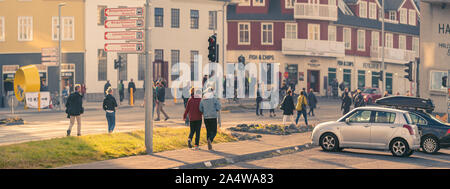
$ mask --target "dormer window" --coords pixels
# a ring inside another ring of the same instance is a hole
[[[285,8],[288,9],[293,9],[294,8],[294,4],[296,0],[285,0]]]
[[[253,0],[253,6],[265,6],[265,0]]]
[[[397,20],[397,15],[396,11],[389,11],[389,19],[395,21]]]
[[[365,1],[360,1],[359,8],[359,16],[363,18],[367,18],[367,2]]]

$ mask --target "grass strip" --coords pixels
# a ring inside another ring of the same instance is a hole
[[[144,138],[144,131],[134,131],[121,133],[105,134],[89,135],[78,137],[73,136],[46,140],[28,142],[3,146],[0,146],[0,169],[32,169],[53,168],[73,164],[79,164],[137,155],[142,155],[146,154]],[[154,128],[153,149],[154,153],[165,151],[187,148],[187,139],[189,132],[189,128]],[[228,134],[218,132],[218,133],[213,143],[220,143],[236,141],[236,139]],[[201,134],[200,145],[207,145],[206,136],[206,130],[202,129]]]

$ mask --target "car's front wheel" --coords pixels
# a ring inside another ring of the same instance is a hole
[[[432,154],[436,153],[440,148],[438,140],[435,137],[431,136],[424,136],[421,141],[421,145],[422,149],[425,153]]]
[[[339,143],[338,139],[335,134],[329,133],[325,133],[325,134],[321,136],[320,141],[320,145],[324,151],[338,151],[339,147]]]
[[[413,154],[412,149],[411,151],[408,144],[405,140],[401,139],[395,139],[391,142],[390,149],[390,150],[393,155],[393,156],[400,157],[407,157]]]

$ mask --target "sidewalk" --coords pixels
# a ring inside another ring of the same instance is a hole
[[[268,157],[305,150],[312,148],[310,144],[310,140],[311,131],[304,133],[298,133],[286,136],[270,135],[262,135],[262,138],[254,140],[217,144],[213,144],[214,151],[208,151],[206,146],[201,146],[199,151],[195,151],[187,148],[179,150],[161,152],[150,155],[142,155],[103,161],[77,165],[66,166],[58,169],[189,169],[212,168],[219,168],[225,165]]]

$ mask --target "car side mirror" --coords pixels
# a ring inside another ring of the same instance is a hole
[[[350,124],[350,118],[346,118],[345,121],[346,124]]]

